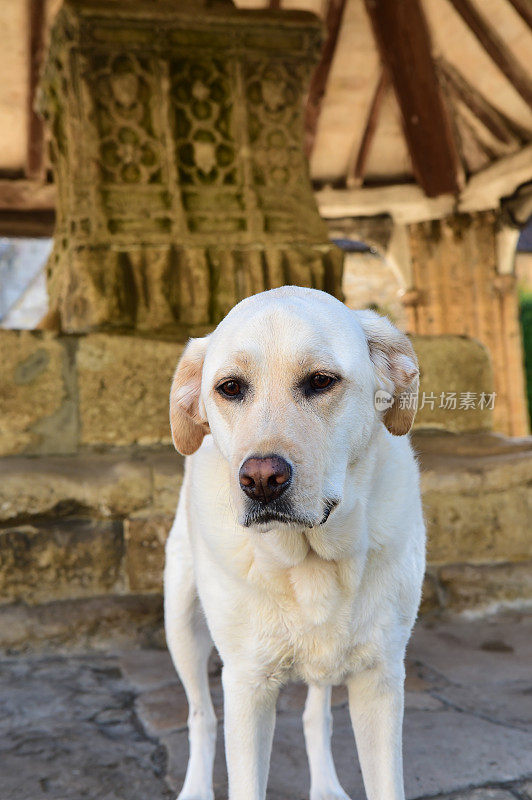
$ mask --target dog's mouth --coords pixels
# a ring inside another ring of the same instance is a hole
[[[323,516],[319,524],[319,525],[323,525],[328,519],[331,513],[338,505],[340,501],[337,497],[332,499],[327,499],[324,504],[324,511]]]
[[[324,502],[322,518],[318,521],[314,518],[296,513],[289,503],[285,501],[275,501],[269,504],[266,508],[255,503],[247,509],[242,526],[247,527],[269,525],[274,522],[289,526],[300,528],[312,528],[323,525],[328,519],[332,511],[336,508],[340,501],[337,499],[328,499]]]

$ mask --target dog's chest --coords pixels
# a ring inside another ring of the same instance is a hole
[[[360,657],[354,644],[354,631],[356,623],[353,613],[353,603],[356,590],[356,569],[350,563],[327,562],[312,555],[300,565],[289,570],[268,585],[268,603],[271,612],[267,615],[268,624],[261,631],[263,641],[283,669],[288,669],[294,677],[310,682],[338,682]]]

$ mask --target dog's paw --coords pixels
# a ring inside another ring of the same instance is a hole
[[[345,793],[341,787],[331,789],[327,790],[321,790],[310,794],[310,800],[351,800],[351,798]]]
[[[202,792],[191,791],[183,789],[176,800],[214,800],[214,794],[212,791]]]

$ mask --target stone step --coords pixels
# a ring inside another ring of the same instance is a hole
[[[14,646],[12,622],[28,614],[27,635],[39,639],[38,608],[81,608],[84,602],[127,604],[129,597],[148,597],[150,603],[161,596],[165,541],[174,516],[184,462],[170,447],[126,448],[103,453],[87,452],[69,456],[16,456],[0,459],[0,646]],[[445,610],[479,612],[532,602],[532,543],[529,533],[532,510],[532,439],[515,440],[492,434],[446,434],[435,432],[417,432],[412,439],[422,470],[421,480],[428,531],[428,566],[422,612]],[[66,619],[63,633],[59,632],[61,614],[54,615],[54,637],[60,639],[73,626]],[[97,618],[90,627],[96,641],[107,625],[105,614],[101,624]]]
[[[89,649],[113,652],[120,649],[135,647],[159,647],[164,646],[162,598],[158,595],[139,595],[117,596],[108,595],[97,597],[49,602],[35,606],[17,603],[0,607],[0,652],[10,655],[31,651],[62,651],[85,652]]]

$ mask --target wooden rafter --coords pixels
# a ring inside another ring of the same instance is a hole
[[[443,79],[449,90],[453,94],[467,106],[487,130],[497,139],[506,144],[516,143],[520,144],[532,138],[532,133],[528,131],[528,137],[525,131],[515,124],[494,106],[473,86],[467,80],[456,67],[441,57],[438,60],[438,66]]]
[[[366,5],[382,60],[388,71],[400,106],[405,136],[417,181],[429,197],[458,192],[458,181],[459,159],[448,112],[443,99],[432,55],[428,25],[419,0],[365,0]]]
[[[352,172],[348,169],[347,181],[347,185],[358,185],[362,183],[364,178],[366,166],[377,126],[382,104],[390,85],[387,70],[383,68],[376,86],[370,105],[364,130]]]
[[[510,2],[514,8],[532,30],[532,5],[529,0],[510,0]]]
[[[45,21],[45,5],[44,0],[27,0],[28,6],[29,36],[29,75],[28,98],[28,137],[26,173],[28,178],[39,178],[44,176],[44,133],[43,120],[35,113],[34,104],[43,53]]]
[[[320,60],[315,70],[311,80],[305,115],[305,150],[308,157],[312,153],[322,103],[338,39],[342,18],[347,0],[328,0],[325,24],[327,32]]]
[[[523,99],[532,107],[532,81],[529,75],[517,60],[498,34],[488,23],[473,4],[468,0],[448,0],[464,21],[501,72],[503,73]]]
[[[483,160],[482,168],[497,159],[497,152],[481,138],[475,126],[468,115],[467,110],[459,106],[455,110],[455,119],[460,138],[460,148],[462,159],[466,172],[474,171],[470,166],[466,153],[467,138],[472,142],[478,153],[480,153]]]

